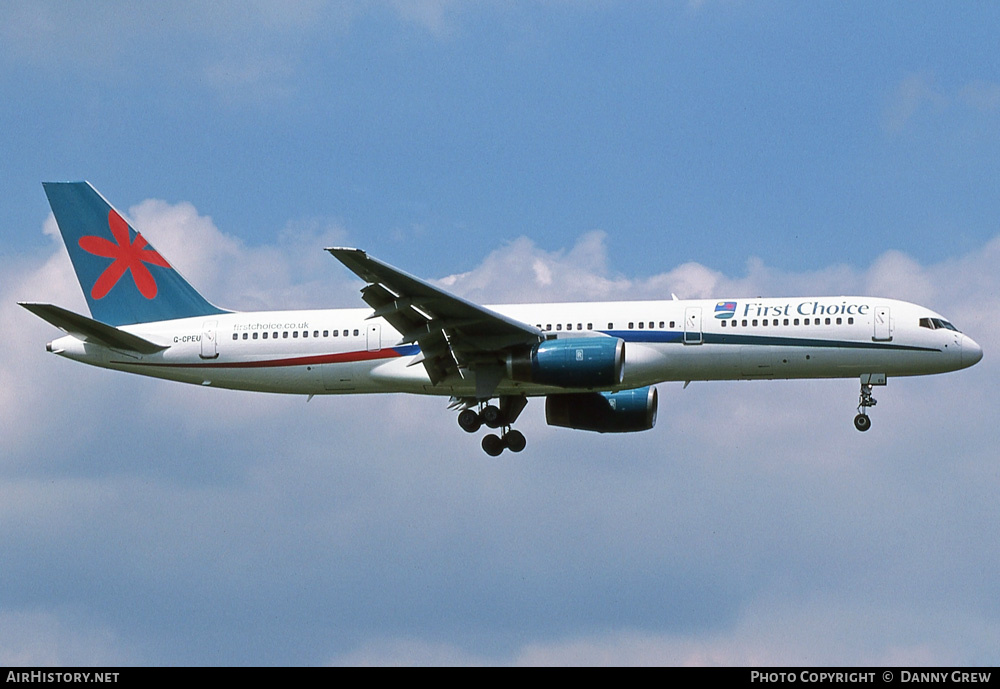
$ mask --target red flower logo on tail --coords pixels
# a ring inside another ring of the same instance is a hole
[[[147,241],[137,232],[134,242],[130,242],[129,229],[125,220],[112,209],[108,214],[109,227],[116,243],[99,236],[84,236],[79,239],[78,244],[84,250],[94,255],[115,259],[98,278],[91,290],[91,296],[95,299],[102,299],[113,289],[125,272],[129,271],[138,290],[146,299],[153,299],[157,293],[157,286],[154,278],[144,263],[148,263],[167,268],[171,268],[168,262],[153,249],[147,246]]]

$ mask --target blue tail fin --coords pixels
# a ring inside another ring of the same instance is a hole
[[[113,326],[225,313],[206,300],[137,232],[122,217],[88,182],[67,182],[63,183],[42,183],[94,319]]]

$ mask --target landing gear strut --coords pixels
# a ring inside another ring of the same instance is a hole
[[[864,432],[870,429],[871,425],[871,420],[867,413],[868,408],[874,407],[877,403],[872,394],[873,385],[886,385],[886,376],[883,374],[863,374],[861,377],[861,385],[858,409],[858,413],[854,420],[854,425],[858,431]]]
[[[470,433],[477,432],[483,424],[492,429],[499,429],[499,434],[487,434],[482,441],[482,448],[489,456],[499,456],[506,448],[516,453],[522,451],[526,445],[526,439],[522,433],[511,428],[511,424],[515,421],[527,402],[525,396],[501,396],[499,406],[488,404],[484,401],[479,401],[479,412],[470,407],[465,409],[459,414],[458,423],[463,430]]]

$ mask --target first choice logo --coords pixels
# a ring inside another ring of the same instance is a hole
[[[871,308],[869,304],[862,304],[855,302],[828,303],[817,301],[802,301],[795,305],[789,303],[783,304],[777,304],[747,303],[743,309],[743,317],[793,316],[794,315],[805,316],[864,315],[868,314]]]
[[[870,304],[844,301],[836,303],[809,300],[796,303],[775,304],[756,302],[745,303],[742,309],[738,309],[737,301],[718,302],[715,308],[715,318],[722,320],[736,317],[737,311],[742,311],[741,317],[772,317],[807,316],[866,315],[870,313],[871,308]]]
[[[715,317],[718,319],[728,319],[734,317],[737,306],[737,302],[719,302],[715,308]]]

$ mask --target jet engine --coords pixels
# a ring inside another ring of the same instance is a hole
[[[549,395],[546,399],[546,421],[548,425],[607,433],[619,433],[649,430],[655,425],[658,402],[656,387],[647,387],[611,393],[605,392],[595,392]]]
[[[512,380],[570,388],[590,388],[615,386],[621,383],[624,373],[624,341],[619,338],[605,337],[585,337],[547,340],[521,352],[509,354],[507,358],[507,373]]]

